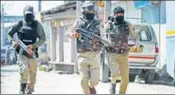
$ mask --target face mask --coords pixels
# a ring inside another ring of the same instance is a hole
[[[85,14],[86,19],[89,20],[90,20],[94,19],[95,15],[94,13],[89,13]]]
[[[27,22],[32,22],[34,20],[34,16],[32,14],[28,14],[24,16],[24,20]]]
[[[115,19],[117,22],[118,23],[122,23],[124,20],[124,16],[119,16],[115,17]]]

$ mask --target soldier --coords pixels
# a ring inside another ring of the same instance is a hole
[[[46,39],[45,38],[45,34],[42,26],[38,21],[34,20],[34,11],[32,6],[26,6],[24,9],[24,20],[19,21],[18,23],[14,25],[10,31],[9,30],[8,37],[9,39],[18,54],[18,59],[17,63],[19,64],[20,72],[20,93],[23,94],[32,94],[33,91],[34,93],[34,86],[36,82],[37,63],[37,59],[30,56],[34,53],[37,55],[37,53],[38,47],[44,43]],[[18,39],[22,41],[27,47],[30,52],[30,53],[25,52],[13,38],[13,36],[16,32],[17,34]],[[27,86],[28,79],[29,81],[29,83]],[[37,38],[39,38],[38,42],[37,39]],[[27,78],[29,77],[29,79]]]
[[[88,24],[92,23],[92,21],[96,21],[97,19],[93,18],[95,17],[95,5],[91,2],[87,2],[83,4],[82,8],[82,12],[83,16],[82,19],[79,19],[75,22],[70,30],[68,30],[67,35],[67,36],[75,38],[77,41],[78,62],[78,65],[80,73],[82,78],[81,79],[81,86],[83,90],[83,93],[88,94],[96,94],[95,86],[99,83],[99,79],[100,71],[99,66],[100,68],[100,54],[101,46],[100,41],[97,40],[93,38],[91,39],[86,36],[82,35],[81,34],[77,32],[76,28],[81,28],[86,30],[87,29]],[[99,26],[95,26],[97,25],[90,27],[94,31],[91,31],[87,30],[88,31],[94,33],[99,36],[100,36],[100,30]]]
[[[128,46],[128,40],[129,34],[135,39],[136,43],[136,44],[134,47],[134,49],[137,49],[139,45],[138,44],[138,38],[135,31],[134,30],[133,26],[128,22],[127,23],[124,19],[124,9],[121,7],[117,7],[113,10],[114,20],[115,21],[110,20],[106,25],[106,30],[105,28],[106,34],[106,40],[107,38],[110,44],[110,45],[105,47],[106,51],[106,58],[108,62],[108,66],[109,66],[111,72],[112,80],[111,79],[112,84],[110,89],[110,93],[113,94],[115,94],[116,84],[116,80],[120,78],[121,78],[121,83],[120,87],[119,94],[125,94],[129,80],[129,73],[128,56],[128,51],[129,53]]]

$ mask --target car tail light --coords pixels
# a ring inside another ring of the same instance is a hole
[[[155,45],[155,53],[158,53],[159,51],[159,49],[157,45]]]

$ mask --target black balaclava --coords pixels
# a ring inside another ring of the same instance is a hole
[[[93,20],[95,16],[95,12],[94,14],[95,10],[95,6],[92,2],[88,1],[90,2],[87,2],[82,5],[82,9],[84,17],[88,20]]]
[[[35,17],[31,14],[27,14],[24,16],[24,20],[28,23],[29,22],[33,22],[34,18]]]
[[[124,16],[115,16],[115,21],[119,24],[123,23],[124,21]]]
[[[95,14],[93,13],[86,13],[85,16],[87,20],[93,20],[95,16]]]
[[[115,17],[115,22],[118,24],[120,24],[124,22],[124,16],[116,16],[117,13],[123,13],[124,15],[124,9],[122,7],[118,6],[113,10],[113,13]]]
[[[24,9],[24,19],[27,23],[32,22],[33,22],[34,18],[34,16],[33,7],[31,6],[26,6]]]

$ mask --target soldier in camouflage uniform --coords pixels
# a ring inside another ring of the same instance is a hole
[[[128,55],[128,51],[129,53],[128,46],[128,38],[130,34],[134,38],[137,43],[134,48],[137,49],[138,45],[138,38],[135,32],[133,27],[130,23],[125,21],[124,18],[124,9],[120,7],[116,7],[113,12],[114,16],[114,20],[113,22],[111,21],[107,22],[105,32],[106,30],[106,40],[107,38],[110,44],[110,45],[105,47],[106,49],[106,56],[108,63],[109,68],[110,68],[112,79],[111,81],[112,83],[110,91],[111,94],[115,94],[116,84],[116,80],[120,78],[121,78],[121,84],[119,92],[119,94],[125,94],[129,80],[129,72]]]
[[[82,35],[77,32],[76,28],[81,28],[86,30],[88,25],[89,24],[93,21],[95,21],[98,19],[94,19],[95,15],[95,5],[91,2],[85,2],[87,3],[83,4],[82,9],[83,16],[82,18],[77,20],[74,24],[71,29],[69,29],[66,35],[73,38],[77,39],[77,43],[78,61],[78,65],[81,76],[82,76],[81,81],[81,86],[85,94],[96,94],[95,86],[97,85],[99,81],[100,69],[99,70],[100,64],[100,54],[101,46],[100,41],[94,38],[91,39],[86,36]],[[92,32],[97,35],[100,36],[100,29],[98,25],[97,26],[93,26],[91,27],[93,31],[91,31],[87,30],[87,31]]]

